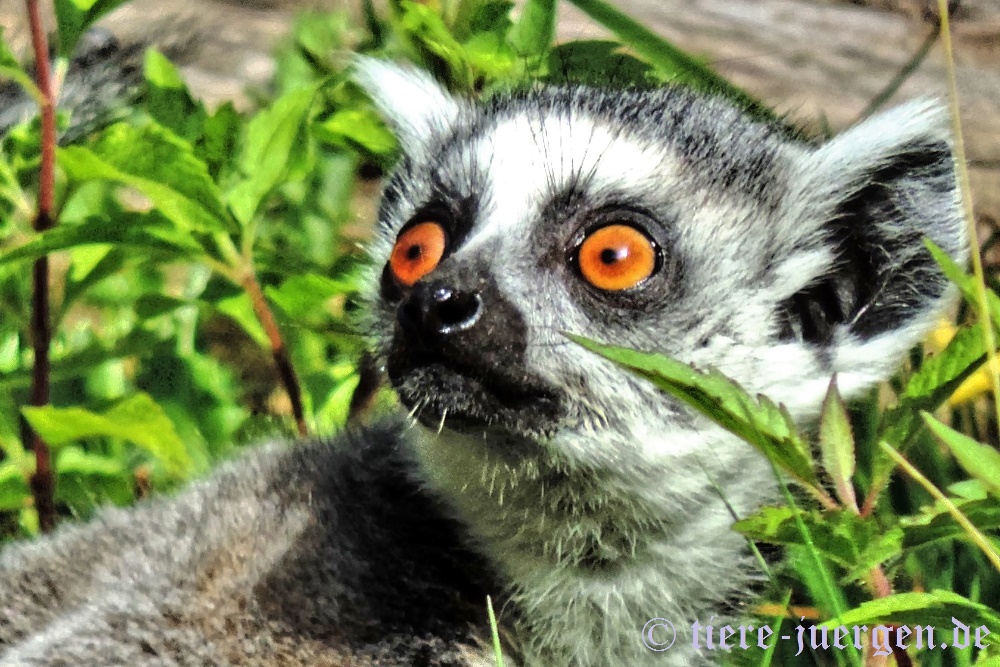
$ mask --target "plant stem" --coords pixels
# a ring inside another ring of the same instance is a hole
[[[31,32],[37,82],[40,93],[41,136],[40,140],[41,160],[39,179],[38,208],[33,228],[38,232],[48,230],[54,225],[56,128],[55,103],[51,77],[48,45],[41,19],[38,0],[25,0]],[[34,262],[31,329],[34,357],[31,403],[34,407],[48,405],[50,386],[50,365],[49,352],[51,340],[51,329],[49,295],[49,266],[47,257],[42,257]],[[47,532],[55,527],[54,481],[49,448],[37,433],[32,433],[32,447],[35,453],[36,469],[30,481],[41,530]]]
[[[890,99],[921,65],[929,54],[941,33],[941,20],[936,22],[934,28],[911,58],[897,73],[879,94],[874,97],[859,116],[855,122],[859,122],[871,116],[877,111]]]
[[[980,549],[995,568],[1000,572],[1000,554],[989,539],[975,526],[955,504],[901,454],[885,441],[879,441],[879,447],[897,463],[901,469],[919,484],[933,497],[940,502],[959,525],[964,529],[971,540]]]
[[[292,365],[278,325],[268,304],[252,267],[248,265],[241,283],[249,297],[255,313],[269,340],[274,361],[282,383],[288,395],[299,435],[303,437],[309,436],[305,420],[299,381]]]

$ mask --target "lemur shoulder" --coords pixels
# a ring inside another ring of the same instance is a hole
[[[562,331],[667,355],[702,367],[712,367],[785,405],[798,421],[814,417],[833,373],[845,395],[853,396],[889,376],[902,355],[922,339],[952,294],[921,240],[927,235],[960,261],[966,252],[945,114],[934,102],[911,102],[865,121],[821,146],[795,140],[724,101],[678,88],[613,91],[582,87],[534,88],[478,103],[454,97],[422,72],[385,62],[361,60],[355,74],[400,137],[403,158],[385,185],[366,296],[371,347],[400,398],[402,415],[326,440],[262,445],[176,496],[100,513],[97,519],[0,552],[0,666],[19,665],[270,665],[492,665],[485,600],[494,596],[509,666],[710,665],[715,658],[680,642],[668,653],[651,653],[640,642],[641,627],[652,617],[705,620],[741,596],[758,574],[733,520],[777,498],[772,469],[757,452],[631,375],[568,341]]]

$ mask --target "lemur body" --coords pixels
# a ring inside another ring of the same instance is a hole
[[[833,373],[849,396],[886,377],[947,304],[950,292],[920,240],[926,234],[960,260],[966,253],[945,119],[932,103],[912,103],[872,119],[819,147],[795,141],[724,103],[677,89],[613,92],[582,88],[537,89],[476,104],[454,98],[422,73],[368,59],[358,64],[358,78],[399,133],[404,157],[385,188],[368,297],[373,345],[414,424],[404,420],[323,443],[264,446],[177,497],[102,516],[0,554],[0,665],[491,665],[484,597],[495,596],[510,666],[715,665],[719,656],[694,650],[683,628],[717,615],[757,577],[742,538],[728,526],[776,496],[773,472],[759,454],[624,371],[567,341],[566,331],[713,367],[786,405],[798,420],[813,417]],[[653,616],[675,621],[679,640],[668,652],[653,653],[642,644],[642,627]]]

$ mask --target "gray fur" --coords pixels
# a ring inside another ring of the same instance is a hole
[[[0,665],[116,664],[151,665],[487,664],[484,598],[497,599],[509,665],[709,665],[716,656],[694,651],[683,629],[725,612],[759,577],[716,486],[739,517],[777,498],[770,467],[756,452],[624,372],[566,341],[563,331],[662,353],[722,372],[784,403],[798,420],[812,419],[833,372],[850,396],[889,376],[901,356],[923,336],[953,295],[920,242],[925,233],[962,261],[966,251],[944,114],[934,103],[913,102],[856,127],[821,147],[798,142],[720,102],[678,89],[613,92],[584,88],[541,89],[497,97],[481,106],[453,98],[424,74],[376,61],[361,60],[357,75],[400,134],[405,156],[386,187],[368,294],[372,346],[415,421],[411,428],[366,430],[334,445],[265,446],[175,498],[103,514],[96,522],[6,550],[0,564]],[[579,234],[611,219],[644,226],[663,251],[661,269],[633,291],[606,294],[584,285],[568,258]],[[381,274],[396,236],[415,215],[447,222],[452,245],[437,270],[410,289]],[[641,628],[650,617],[671,618],[681,633],[670,652],[652,653],[640,641]],[[439,327],[460,306],[473,313],[453,327]],[[440,329],[425,339],[421,331],[432,319]]]

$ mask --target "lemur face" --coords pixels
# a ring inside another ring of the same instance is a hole
[[[612,92],[581,88],[545,89],[497,98],[479,107],[453,98],[422,74],[374,61],[363,61],[359,76],[401,136],[404,157],[385,189],[376,257],[381,273],[371,297],[388,376],[403,402],[425,426],[475,436],[490,435],[515,452],[550,446],[576,463],[599,466],[622,455],[621,448],[651,447],[645,458],[682,456],[683,441],[664,442],[663,434],[689,428],[691,417],[657,390],[566,340],[564,331],[718,368],[748,388],[784,402],[797,417],[813,413],[835,372],[848,395],[888,376],[902,354],[919,340],[945,300],[946,283],[921,243],[926,234],[961,260],[966,252],[945,125],[934,105],[917,103],[867,122],[819,148],[787,138],[772,127],[749,120],[728,104],[675,89]],[[578,445],[599,432],[602,449]]]

